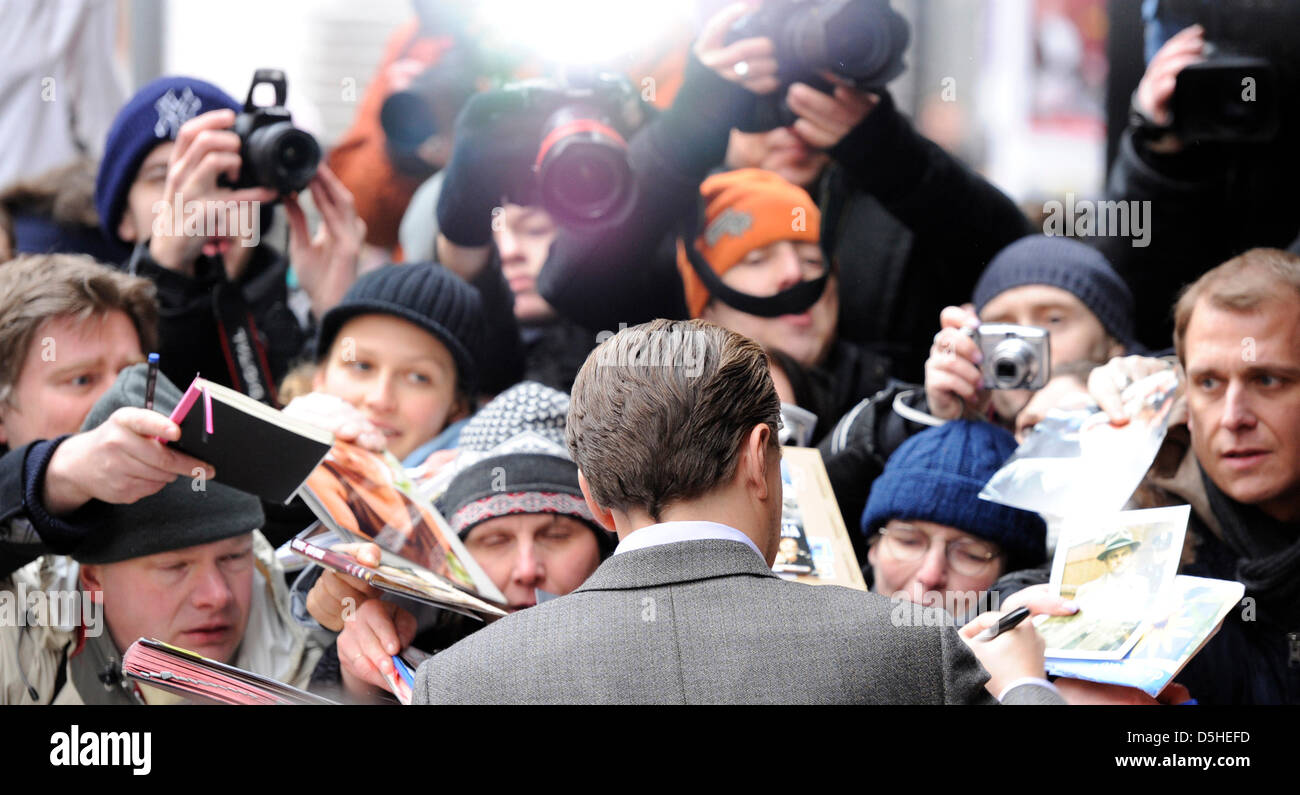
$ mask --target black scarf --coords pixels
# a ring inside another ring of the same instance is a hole
[[[1244,585],[1248,596],[1253,596],[1261,602],[1261,616],[1279,624],[1283,630],[1300,630],[1300,524],[1282,522],[1269,516],[1255,506],[1241,504],[1224,494],[1201,468],[1201,475],[1211,509],[1223,528],[1223,540],[1238,558],[1235,564],[1235,578]]]

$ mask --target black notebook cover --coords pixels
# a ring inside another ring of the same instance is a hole
[[[196,378],[170,417],[181,427],[181,439],[170,446],[212,465],[216,471],[216,482],[253,494],[270,503],[284,504],[290,501],[296,491],[330,450],[332,435],[227,388]],[[209,401],[212,414],[210,424],[206,413]]]

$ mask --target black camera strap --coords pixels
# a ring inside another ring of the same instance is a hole
[[[829,263],[824,273],[818,278],[804,281],[771,296],[756,296],[738,291],[725,284],[697,249],[695,243],[698,233],[698,213],[691,212],[683,223],[682,239],[687,258],[694,270],[711,294],[729,306],[742,312],[760,317],[770,318],[803,313],[819,300],[824,293],[830,273]]]
[[[265,348],[252,315],[244,301],[238,284],[223,280],[214,286],[212,293],[213,306],[222,352],[233,387],[240,392],[269,405],[277,406],[277,399]]]

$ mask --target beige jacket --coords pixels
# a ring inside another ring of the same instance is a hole
[[[27,595],[39,591],[66,594],[56,600],[64,607],[74,604],[79,611],[82,603],[71,595],[79,591],[77,584],[79,568],[73,560],[60,556],[44,556],[0,581],[0,704],[76,704],[85,702],[68,676],[57,694],[54,690],[65,656],[75,650],[79,631],[71,617],[58,614],[61,626],[47,626],[51,621],[28,621],[27,606],[38,601]],[[289,595],[282,570],[269,543],[258,531],[253,534],[256,569],[249,619],[243,640],[231,664],[297,687],[305,687],[324,649],[324,639],[295,622],[289,613]],[[156,700],[153,691],[148,697],[151,703]],[[45,605],[57,601],[47,597]]]

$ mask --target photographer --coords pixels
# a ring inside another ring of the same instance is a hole
[[[472,239],[476,245],[456,245],[440,230],[436,243],[437,260],[479,289],[489,310],[498,316],[514,314],[523,351],[524,381],[535,381],[565,392],[570,390],[577,373],[596,341],[595,334],[560,316],[537,291],[536,282],[557,231],[557,223],[544,208],[536,204],[517,204],[508,200],[496,208],[489,192],[482,192],[483,200],[458,200],[452,212],[452,202],[438,204],[449,209],[439,217],[446,217],[460,240]],[[493,177],[472,157],[463,156],[444,171],[443,195],[466,196],[461,184],[468,182],[480,187]],[[489,348],[515,350],[504,335],[514,332],[515,324],[496,324],[488,326]],[[468,135],[458,137],[458,153],[474,146],[475,137]],[[457,219],[473,219],[469,224]]]
[[[771,38],[760,36],[727,43],[728,31],[752,9],[738,3],[711,17],[693,48],[675,104],[630,140],[628,155],[635,177],[631,207],[613,226],[596,231],[561,229],[538,283],[539,292],[562,314],[591,329],[613,329],[652,318],[689,316],[681,280],[673,271],[680,223],[699,211],[701,183],[715,167],[764,166],[808,190],[822,210],[823,249],[839,272],[840,336],[892,359],[901,376],[918,380],[931,334],[926,317],[967,297],[981,268],[998,249],[1032,230],[1009,199],[916,132],[895,108],[888,93],[866,94],[823,76],[830,94],[798,81],[766,101],[783,100],[797,117],[792,125],[758,133],[733,132],[753,121],[759,97],[781,89],[779,53]],[[902,70],[901,53],[907,37],[888,27],[902,22],[886,7],[869,4],[880,26],[865,33],[891,52],[880,72],[887,79]]]
[[[984,389],[981,350],[968,332],[982,323],[1008,323],[1048,329],[1051,373],[1072,370],[1081,363],[1101,363],[1132,349],[1133,301],[1123,281],[1096,250],[1069,238],[1033,236],[1020,239],[997,254],[974,287],[974,306],[944,308],[927,363],[924,387],[897,381],[850,411],[821,443],[820,448],[843,516],[860,516],[872,483],[895,450],[907,439],[931,425],[962,417],[988,419],[1010,430],[1017,428],[1017,417],[1035,393],[1021,389]]]
[[[1149,203],[1150,245],[1136,248],[1128,237],[1101,237],[1097,244],[1130,286],[1139,307],[1147,308],[1137,319],[1137,338],[1152,349],[1167,348],[1173,329],[1167,307],[1173,304],[1180,288],[1223,261],[1256,246],[1288,247],[1300,232],[1300,208],[1292,190],[1300,170],[1300,152],[1294,145],[1300,122],[1296,112],[1300,73],[1292,39],[1300,16],[1294,3],[1263,2],[1239,9],[1194,0],[1164,1],[1147,23],[1149,64],[1132,98],[1129,127],[1123,133],[1107,187],[1108,199]],[[1178,31],[1162,43],[1158,37]]]
[[[260,238],[270,219],[270,203],[282,198],[289,220],[289,256],[316,318],[332,307],[355,279],[357,257],[366,228],[354,211],[352,196],[324,165],[309,182],[313,200],[324,221],[313,238],[296,197],[265,187],[223,188],[222,177],[233,183],[241,172],[241,136],[231,130],[241,105],[213,85],[193,78],[164,77],[147,84],[122,108],[110,129],[96,184],[95,201],[103,231],[111,240],[135,248],[125,267],[130,273],[145,276],[157,284],[161,309],[161,368],[175,383],[188,383],[195,373],[275,405],[275,386],[300,354],[309,336],[288,305],[288,259]]]

